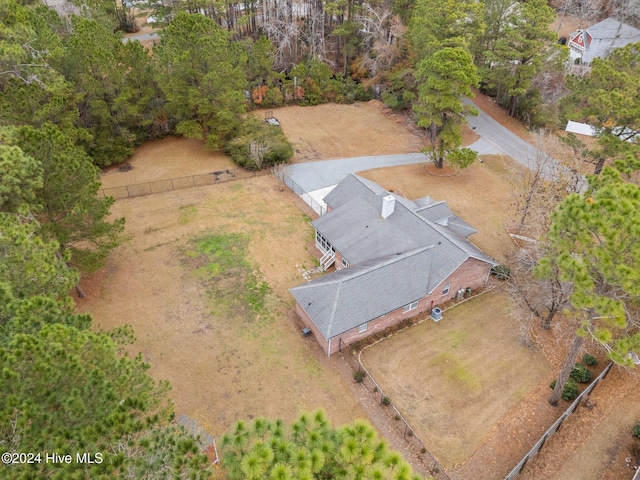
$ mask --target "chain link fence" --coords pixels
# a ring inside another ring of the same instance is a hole
[[[450,480],[443,467],[438,461],[427,449],[424,443],[418,436],[409,423],[398,409],[384,392],[380,386],[362,363],[359,355],[354,357],[357,361],[357,368],[362,380],[360,384],[367,390],[370,395],[374,397],[380,406],[392,420],[397,423],[398,430],[402,432],[404,440],[409,444],[409,448],[413,451],[429,473],[436,480]]]
[[[231,181],[261,176],[269,174],[269,170],[255,171],[251,171],[243,169],[230,169],[226,170],[161,180],[117,187],[104,188],[100,190],[100,194],[104,197],[111,196],[117,200],[121,199],[148,195],[182,189],[216,184]]]
[[[308,205],[320,216],[327,214],[327,208],[326,204],[322,204],[317,201],[281,169],[273,169],[274,175],[284,183]]]

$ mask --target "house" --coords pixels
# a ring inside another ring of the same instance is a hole
[[[337,271],[290,289],[296,301],[296,310],[306,327],[311,330],[328,356],[354,342],[434,307],[467,291],[479,288],[486,284],[491,268],[497,263],[468,240],[476,230],[451,212],[446,202],[436,201],[429,197],[411,201],[387,191],[373,182],[351,173],[324,198],[329,213],[311,222],[316,231],[315,244],[322,254],[321,266],[325,269],[334,264]]]
[[[640,29],[628,25],[612,18],[608,18],[586,29],[571,33],[567,44],[570,50],[570,57],[574,63],[578,63],[589,64],[595,58],[605,58],[609,56],[613,50],[620,48],[632,43],[640,42]]]

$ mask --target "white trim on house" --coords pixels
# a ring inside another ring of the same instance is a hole
[[[418,301],[415,301],[403,307],[403,313],[406,313],[417,308],[418,306]]]

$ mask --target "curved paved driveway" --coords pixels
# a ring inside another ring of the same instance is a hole
[[[347,158],[331,160],[317,161],[290,165],[285,168],[285,173],[291,177],[296,183],[306,191],[310,192],[339,183],[347,174],[375,168],[395,166],[406,164],[419,163],[426,161],[426,157],[420,153]],[[531,169],[533,165],[532,159],[536,156],[537,152],[535,148],[501,125],[467,99],[466,102],[475,106],[480,112],[479,117],[468,117],[469,124],[481,138],[468,147],[482,154],[505,154]]]
[[[359,157],[319,161],[287,165],[284,172],[295,181],[305,192],[310,192],[333,185],[337,184],[349,174],[369,169],[425,162],[425,155],[418,153]]]

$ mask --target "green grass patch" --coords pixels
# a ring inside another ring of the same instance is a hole
[[[461,329],[459,330],[454,330],[448,333],[446,338],[450,340],[452,348],[457,348],[467,340],[468,336],[468,331]]]
[[[190,248],[183,253],[193,266],[193,273],[201,278],[206,285],[209,296],[209,302],[212,315],[232,317],[240,316],[252,321],[266,317],[268,312],[266,301],[272,290],[268,283],[263,280],[261,272],[247,260],[248,239],[246,235],[236,234],[208,234],[192,242]]]
[[[481,383],[477,377],[464,365],[456,355],[450,353],[444,352],[433,358],[429,363],[434,367],[438,367],[442,372],[444,376],[453,388],[471,391],[478,391],[481,387]]]
[[[179,208],[179,213],[178,222],[181,226],[191,222],[195,218],[197,214],[197,208],[193,205],[187,205]]]

